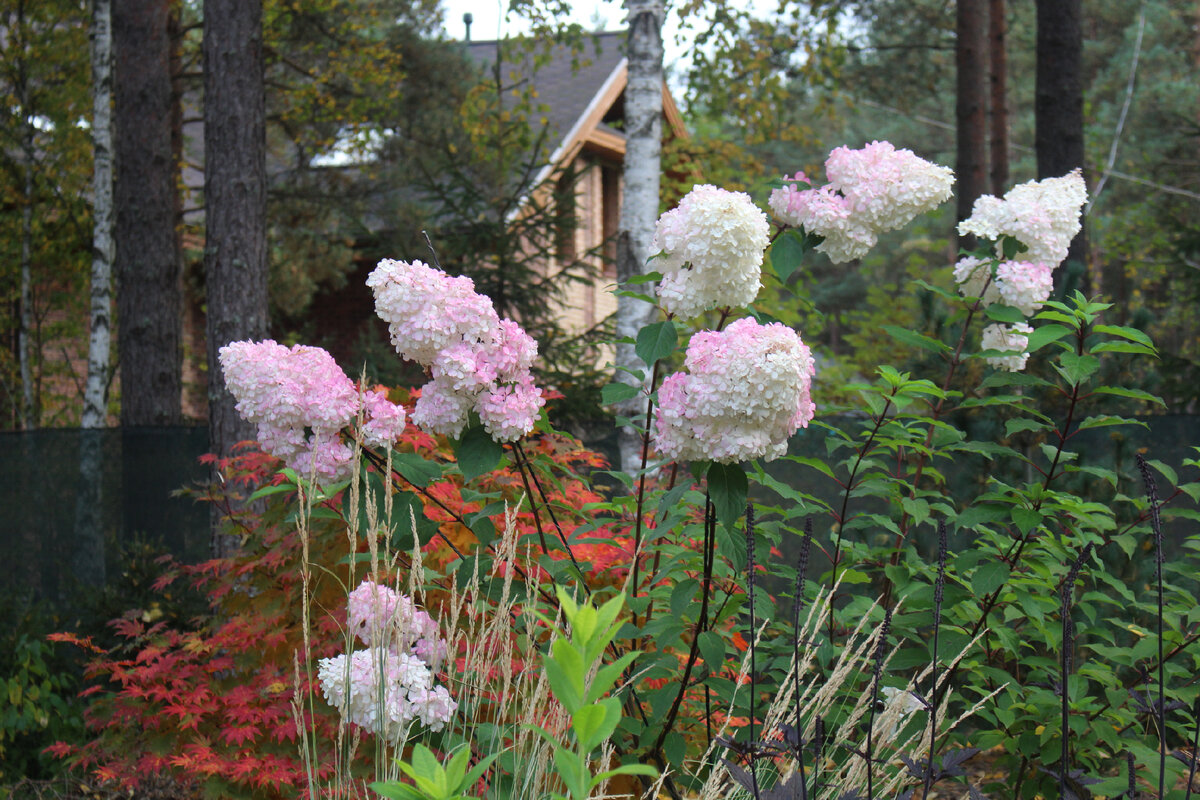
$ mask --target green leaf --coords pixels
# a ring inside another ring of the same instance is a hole
[[[1025,431],[1040,431],[1048,429],[1050,427],[1042,422],[1025,418],[1014,418],[1005,421],[1006,437],[1010,437],[1018,432]]]
[[[1157,350],[1153,348],[1128,342],[1112,341],[1107,341],[1090,348],[1091,353],[1109,352],[1141,354],[1157,356]]]
[[[1034,528],[1041,523],[1043,516],[1040,512],[1021,507],[1015,507],[1012,513],[1013,522],[1023,534],[1027,534]]]
[[[678,340],[678,335],[673,323],[667,320],[645,326],[638,333],[635,348],[635,352],[640,359],[649,366],[673,353],[677,346]]]
[[[1072,385],[1079,385],[1088,379],[1100,366],[1099,359],[1091,355],[1081,355],[1074,353],[1063,353],[1060,357],[1061,366],[1054,365],[1055,369]]]
[[[598,704],[589,704],[577,709],[571,716],[573,728],[581,749],[585,752],[589,752],[597,746],[603,740],[598,735],[602,730],[605,721],[606,711],[605,706]]]
[[[295,492],[297,487],[295,485],[287,483],[280,483],[282,484],[264,486],[252,493],[247,501],[253,501],[268,496],[280,493],[289,492]]]
[[[444,469],[442,465],[428,460],[415,453],[392,453],[392,463],[395,468],[409,483],[419,488],[424,488],[434,481],[443,477]]]
[[[951,348],[945,343],[922,334],[908,329],[890,325],[883,325],[882,329],[895,339],[906,344],[938,354],[949,352]]]
[[[662,279],[662,273],[655,271],[649,272],[632,276],[624,282],[627,285],[636,285],[654,282]]]
[[[465,429],[460,439],[454,442],[454,452],[465,482],[469,482],[480,475],[490,472],[498,467],[503,453],[503,447],[493,440],[481,424],[476,424]]]
[[[663,752],[668,762],[673,765],[682,765],[686,752],[686,742],[683,736],[677,731],[672,731],[665,737],[663,745]]]
[[[601,392],[601,400],[603,405],[611,405],[623,402],[637,396],[640,392],[640,387],[621,382],[613,382],[602,387]]]
[[[1026,322],[1026,316],[1018,309],[1008,306],[1000,304],[992,304],[985,309],[985,313],[988,318],[998,322],[1013,324]]]
[[[1154,349],[1154,345],[1152,339],[1146,334],[1138,329],[1122,326],[1116,326],[1104,324],[1095,325],[1093,329],[1096,333],[1101,333],[1126,339],[1149,348]]]
[[[768,258],[772,269],[782,282],[786,283],[791,276],[801,264],[805,253],[805,243],[798,231],[788,230],[776,240],[769,250]]]
[[[1119,416],[1109,415],[1099,415],[1095,416],[1090,416],[1081,421],[1077,430],[1084,430],[1093,428],[1122,425],[1140,425],[1144,427],[1148,427],[1145,422],[1138,420],[1124,418]]]
[[[724,639],[717,633],[713,631],[706,631],[698,636],[698,648],[711,674],[718,674],[722,669],[724,664],[726,652],[726,645]]]
[[[1104,394],[1138,400],[1146,402],[1155,403],[1166,407],[1165,402],[1159,397],[1143,390],[1116,387],[1102,386],[1093,390],[1093,393]]]
[[[971,588],[977,598],[982,598],[992,593],[1005,584],[1009,576],[1009,567],[998,559],[986,563],[977,568],[971,579]]]
[[[707,485],[716,513],[717,518],[727,529],[732,530],[741,516],[745,513],[748,494],[748,483],[745,471],[737,464],[723,464],[714,461],[709,467],[706,474]]]
[[[1035,352],[1051,342],[1055,342],[1072,333],[1073,329],[1063,325],[1053,324],[1047,324],[1036,327],[1028,336],[1028,341],[1025,352],[1031,353]]]

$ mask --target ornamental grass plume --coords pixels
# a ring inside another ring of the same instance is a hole
[[[532,430],[544,401],[530,371],[537,354],[537,344],[516,322],[498,317],[489,298],[476,293],[470,278],[450,276],[419,261],[409,262],[383,259],[366,280],[374,295],[377,314],[389,325],[390,340],[400,356],[428,368],[433,379],[423,387],[412,416],[413,422],[429,432],[458,438],[468,421],[470,412],[475,410],[488,433],[499,442],[515,441]]]
[[[809,184],[802,172],[786,180],[783,187],[772,192],[769,203],[776,218],[787,224],[803,228],[806,232],[824,237],[824,241],[816,247],[837,264],[862,257],[876,244],[878,234],[903,227],[920,214],[932,210],[950,198],[954,179],[952,170],[922,159],[906,149],[898,150],[887,141],[875,141],[859,149],[840,147],[831,152],[825,163],[828,185],[816,188],[799,189],[799,183]]]
[[[666,378],[659,390],[659,405],[656,411],[657,446],[661,455],[674,460],[708,460],[730,463],[757,458],[773,459],[786,453],[788,438],[812,419],[816,411],[810,395],[815,366],[809,349],[793,330],[779,323],[763,325],[748,317],[734,322],[723,331],[703,331],[693,335],[684,360],[687,373],[676,373]]]
[[[754,301],[761,286],[760,276],[764,253],[769,243],[769,227],[766,217],[745,193],[728,191],[709,185],[698,185],[682,198],[677,207],[664,213],[658,220],[651,250],[659,254],[654,263],[663,276],[657,288],[660,305],[666,312],[688,319],[713,308],[745,306]]]

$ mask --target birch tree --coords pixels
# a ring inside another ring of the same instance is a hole
[[[617,277],[623,285],[632,277],[646,273],[659,206],[662,116],[663,54],[662,31],[664,6],[661,0],[625,0],[628,18],[628,80],[625,92],[626,149],[623,172],[623,193],[617,244]],[[656,311],[654,307],[637,299],[623,296],[618,298],[616,332],[618,340],[635,337],[642,327],[652,321]],[[622,470],[631,475],[641,464],[641,437],[633,425],[619,430],[618,438]],[[632,344],[618,343],[616,353],[617,380],[641,386],[642,382],[632,371],[642,367]],[[645,409],[639,395],[619,409],[624,416],[632,417]]]
[[[114,238],[112,90],[112,43],[111,0],[94,0],[91,39],[91,65],[93,85],[93,119],[91,128],[93,141],[93,254],[91,274],[88,364],[81,424],[86,430],[105,427],[107,393],[110,365],[111,275],[115,249]]]

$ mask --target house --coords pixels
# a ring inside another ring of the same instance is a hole
[[[517,103],[515,95],[531,98],[539,136],[540,164],[525,175],[526,207],[547,203],[551,194],[558,203],[570,202],[575,222],[557,241],[538,271],[551,279],[579,258],[592,261],[592,277],[586,281],[565,281],[565,293],[554,315],[565,334],[576,334],[592,329],[616,312],[616,299],[610,291],[615,280],[615,240],[620,214],[622,165],[625,152],[624,117],[624,92],[627,80],[624,31],[586,35],[580,47],[556,46],[543,50],[515,48],[511,42],[472,41],[462,45],[471,61],[479,65],[483,78],[504,86],[505,102]],[[343,364],[352,365],[361,359],[362,325],[372,325],[373,301],[364,281],[375,264],[372,258],[360,264],[341,289],[324,292],[313,305],[314,334]],[[663,87],[664,139],[687,136],[685,124],[665,83]],[[395,254],[395,258],[430,260],[424,251]],[[511,216],[515,222],[525,210],[517,208]],[[502,54],[500,71],[494,70],[498,54]]]

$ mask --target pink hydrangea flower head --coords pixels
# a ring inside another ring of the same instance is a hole
[[[403,600],[411,604],[411,600],[403,597],[388,586],[378,584],[369,580],[365,580],[348,595],[347,608],[347,624],[349,631],[366,645],[387,643],[392,635],[389,630],[396,619]]]
[[[1080,215],[1087,198],[1087,190],[1080,171],[1076,169],[1065,176],[1023,183],[1013,188],[1000,199],[993,196],[983,196],[977,199],[969,218],[959,223],[958,232],[964,235],[971,234],[982,238],[995,240],[1003,236],[1011,236],[1026,246],[1027,252],[1021,256],[1029,262],[1048,265],[1053,269],[1066,258],[1070,244],[1081,228]]]
[[[826,160],[827,186],[801,189],[796,179],[786,179],[783,187],[772,192],[769,204],[777,220],[825,238],[817,249],[827,254],[835,264],[863,257],[875,244],[878,234],[904,226],[919,214],[931,210],[949,198],[952,192],[953,174],[951,170],[924,160],[907,150],[898,150],[888,142],[873,142],[860,149],[836,148]]]
[[[427,432],[457,438],[467,424],[470,411],[474,403],[474,395],[455,391],[452,383],[444,379],[436,378],[423,386],[411,416],[412,422]]]
[[[702,331],[693,336],[685,358],[687,372],[670,375],[659,388],[659,404],[656,414],[657,447],[663,456],[676,460],[713,460],[727,463],[763,457],[769,460],[785,453],[788,438],[812,419],[816,409],[811,399],[811,381],[816,369],[810,352],[795,332],[780,323],[761,325],[749,317],[736,321],[722,332]]]
[[[763,254],[769,242],[769,227],[765,216],[744,193],[727,191],[710,185],[696,185],[680,202],[677,207],[664,213],[657,224],[651,250],[660,253],[654,265],[664,275],[657,292],[663,309],[682,317],[691,317],[709,309],[726,306],[741,307],[753,301],[759,292]]]
[[[995,283],[1002,302],[1006,305],[1017,308],[1026,316],[1031,316],[1038,311],[1049,297],[1053,288],[1052,267],[1048,264],[1019,261],[1008,261],[1000,264],[997,268]]]
[[[1028,335],[1033,331],[1032,327],[1024,323],[1018,323],[1011,325],[992,324],[983,329],[981,337],[981,349],[1012,353],[1006,356],[989,356],[984,359],[990,366],[1012,372],[1019,372],[1025,368],[1029,355],[1024,351],[1028,344]]]
[[[495,440],[501,442],[515,441],[531,431],[536,423],[540,409],[545,402],[540,389],[534,385],[532,376],[526,375],[519,381],[500,385],[480,395],[476,408],[484,427]]]
[[[407,262],[384,259],[368,277],[367,285],[373,290],[377,314],[388,324],[392,344],[403,358],[428,366],[432,364],[440,352],[461,342],[476,343],[489,340],[500,323],[489,298],[475,293],[473,281],[465,277],[452,277],[419,261]]]
[[[424,708],[431,705],[430,691],[433,687],[432,674],[427,666],[416,656],[384,648],[374,647],[318,661],[318,679],[327,702],[339,709],[346,720],[393,742],[403,738],[410,724],[425,715],[436,721],[435,715]],[[447,692],[437,696],[437,710],[457,708]]]
[[[385,391],[369,390],[363,393],[363,402],[365,414],[365,421],[363,427],[363,436],[365,444],[374,447],[391,447],[399,440],[406,426],[406,413],[403,406],[395,404],[388,400]]]
[[[288,349],[271,340],[260,342],[234,342],[220,349],[219,357],[226,383],[237,402],[237,410],[244,419],[257,425],[259,440],[265,451],[284,460],[301,475],[314,474],[323,480],[337,480],[347,475],[352,461],[352,452],[339,437],[339,431],[353,420],[359,409],[358,390],[328,353],[320,348],[296,345]]]

